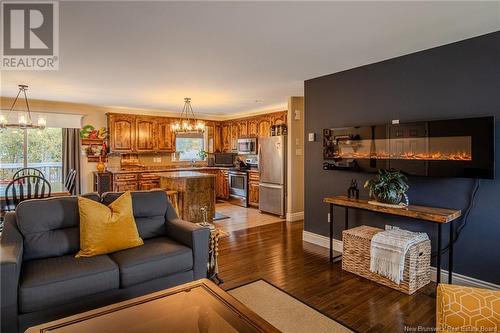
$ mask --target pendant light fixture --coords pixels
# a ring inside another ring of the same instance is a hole
[[[179,119],[171,125],[172,130],[177,134],[202,133],[203,133],[205,128],[205,124],[201,121],[196,119],[195,115],[191,106],[191,98],[187,97],[184,99],[185,103],[182,110],[180,119]]]
[[[46,126],[46,119],[42,117],[38,117],[37,124],[33,124],[27,96],[26,92],[29,86],[25,85],[19,85],[19,91],[10,109],[6,115],[0,114],[0,128],[6,128],[29,129],[44,129]],[[23,93],[26,106],[26,112],[19,111],[17,123],[13,122],[9,122],[9,118],[18,100],[21,93]]]

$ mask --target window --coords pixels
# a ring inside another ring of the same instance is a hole
[[[204,159],[200,157],[200,152],[204,150],[204,139],[203,134],[177,134],[176,137],[176,159],[180,161],[193,161],[191,160],[200,161]]]
[[[33,167],[41,170],[49,182],[62,182],[62,128],[46,128],[43,130],[28,129],[23,130],[10,128],[0,130],[0,182],[6,183],[11,180],[14,173],[18,170],[25,167]]]

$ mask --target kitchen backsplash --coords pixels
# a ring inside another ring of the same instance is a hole
[[[172,159],[172,153],[154,153],[152,154],[126,154],[122,155],[114,154],[108,156],[107,168],[116,170],[121,169],[122,165],[131,164],[137,164],[145,167],[146,169],[151,168],[157,168],[159,167],[177,165],[175,166],[183,165],[190,166],[192,162],[186,161],[176,161]],[[200,161],[195,163],[198,165],[206,165],[206,161]]]

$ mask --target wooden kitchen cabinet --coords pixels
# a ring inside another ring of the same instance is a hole
[[[117,114],[108,114],[109,143],[111,152],[130,152],[135,151],[135,124],[135,115]]]
[[[239,128],[239,126],[237,122],[231,122],[231,126],[230,151],[237,152],[238,150],[237,141],[240,135]]]
[[[249,177],[248,184],[248,202],[250,206],[257,207],[259,206],[259,176],[258,172],[248,172]]]
[[[214,138],[214,125],[210,124],[205,124],[205,131],[207,142],[207,149],[208,153],[214,153],[215,149]]]
[[[235,123],[238,128],[238,137],[247,137],[248,135],[248,124],[247,120],[242,120]]]
[[[231,126],[229,122],[224,122],[221,127],[222,147],[222,151],[227,152],[231,150]]]
[[[171,128],[172,122],[171,118],[159,117],[157,120],[157,129],[155,138],[156,140],[156,150],[160,152],[175,152],[175,134]]]
[[[220,169],[218,174],[219,178],[217,183],[218,183],[220,187],[219,190],[219,197],[223,199],[229,199],[229,177],[228,170],[222,169]]]
[[[207,143],[208,148],[208,152],[211,153],[222,152],[223,147],[221,133],[221,125],[217,122],[206,122],[205,126],[205,130],[208,144]]]
[[[156,145],[155,139],[157,123],[155,118],[146,116],[136,116],[135,124],[136,134],[136,143],[135,147],[137,152],[151,152],[155,151]]]
[[[255,137],[259,136],[258,124],[258,120],[256,119],[249,119],[247,125],[247,135],[250,137]]]
[[[216,124],[214,127],[214,152],[223,152],[222,135],[221,133],[222,127],[220,124]]]
[[[124,153],[137,152],[141,153],[156,152],[175,152],[175,135],[171,128],[172,122],[177,118],[108,113],[108,120],[110,151],[117,153]],[[255,116],[242,119],[238,119],[219,122],[220,121],[206,121],[206,137],[208,141],[209,153],[220,152],[235,152],[238,150],[237,141],[240,137],[266,137],[270,135],[272,125],[277,125],[286,124],[287,120],[287,111]]]
[[[134,191],[138,190],[138,177],[136,173],[122,173],[120,174],[114,174],[113,179],[113,189],[115,192]]]
[[[141,190],[148,190],[160,188],[160,176],[150,173],[140,173],[138,177],[138,189]]]
[[[272,126],[273,125],[280,125],[287,124],[287,113],[285,112],[281,112],[279,113],[271,114],[270,116]]]
[[[263,118],[259,119],[258,128],[258,136],[261,137],[268,137],[270,136],[270,132],[271,124],[270,119],[267,117],[261,117]]]

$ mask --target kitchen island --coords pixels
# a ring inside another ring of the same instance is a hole
[[[215,185],[216,177],[214,174],[210,174],[192,171],[176,171],[172,172],[160,172],[154,173],[160,177],[160,188],[167,190],[174,190],[178,192],[178,198],[179,214],[182,219],[195,223],[199,222],[203,222],[203,216],[200,208],[206,207],[208,214],[208,222],[211,222],[215,214],[215,206],[216,200]]]

